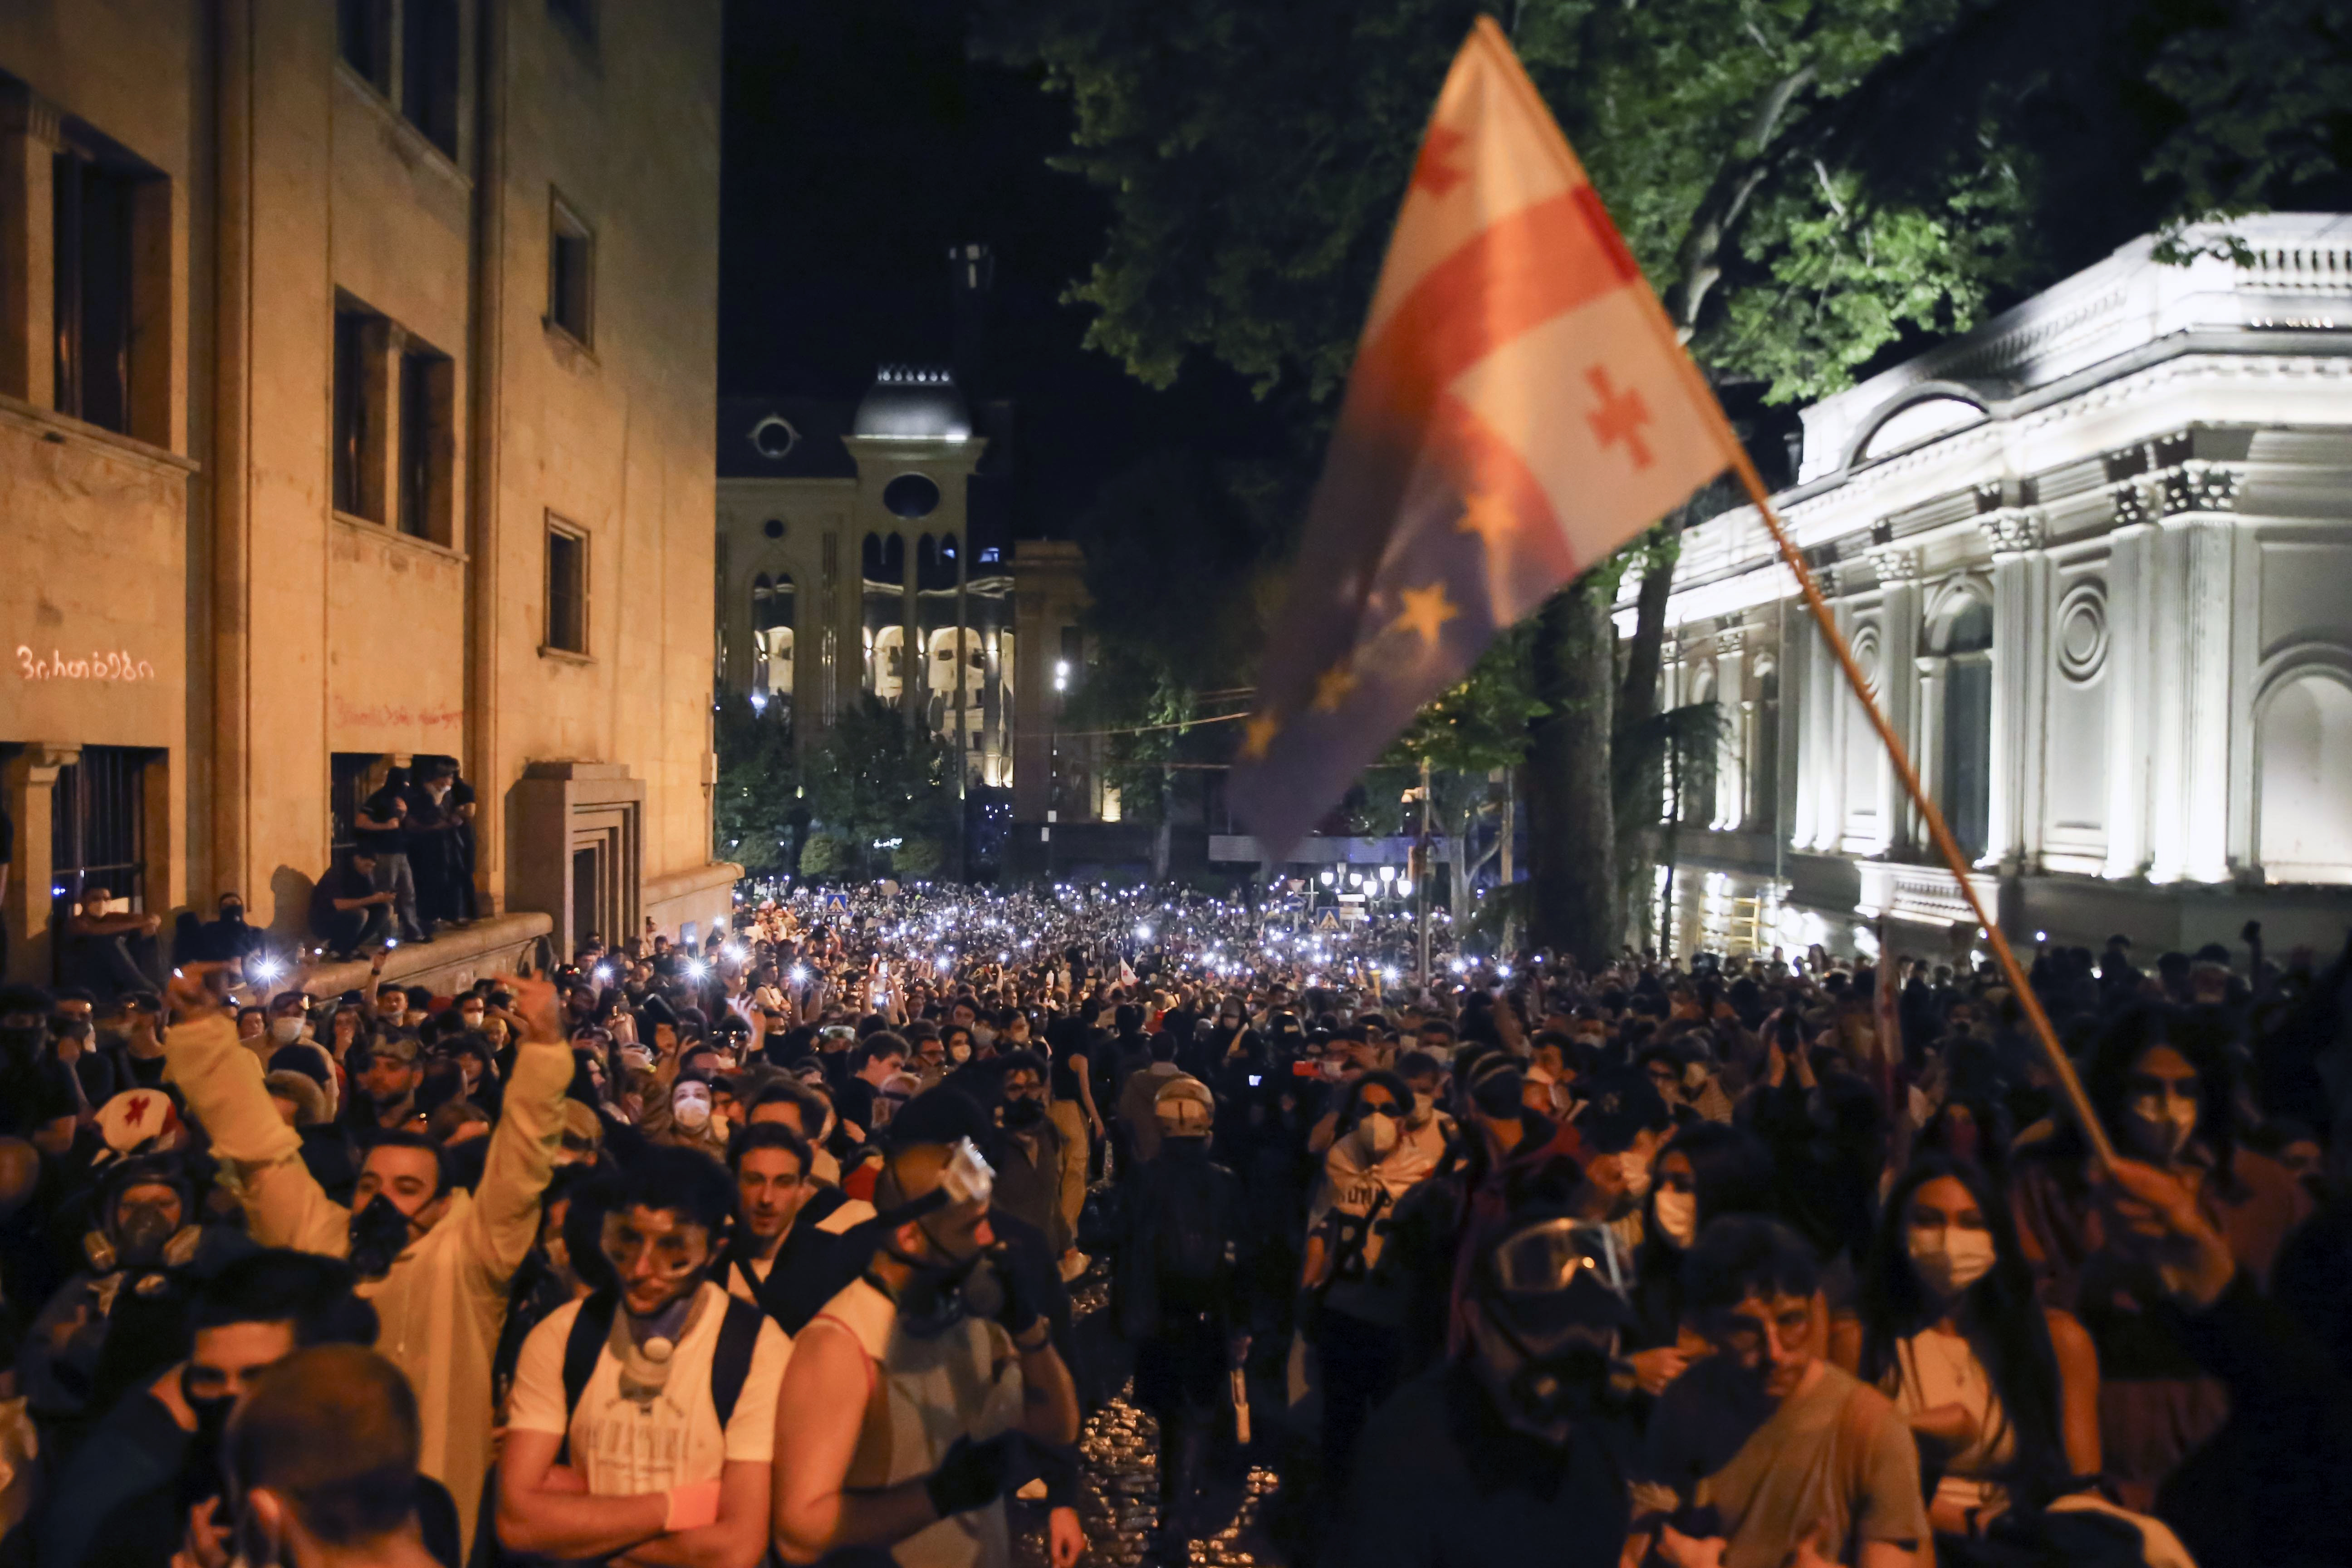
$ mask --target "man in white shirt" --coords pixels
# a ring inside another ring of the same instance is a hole
[[[625,1168],[603,1226],[602,1247],[619,1288],[558,1309],[525,1340],[518,1363],[499,1473],[497,1528],[506,1549],[535,1555],[684,1568],[754,1568],[767,1550],[776,1399],[791,1345],[782,1329],[708,1278],[735,1204],[724,1170],[693,1150],[653,1148]]]

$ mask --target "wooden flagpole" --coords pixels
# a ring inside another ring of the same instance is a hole
[[[1937,805],[1926,792],[1906,752],[1877,702],[1814,577],[1776,511],[1750,457],[1722,415],[1709,386],[1705,403],[1722,422],[1722,434],[1732,456],[1732,467],[1797,581],[1805,603],[1881,741],[1909,799],[1923,818],[1937,852],[1952,875],[2044,1050],[2049,1064],[2099,1164],[2108,1166],[2116,1158],[2114,1148],[2079,1078],[2056,1037],[2053,1026],[2000,928],[1982,902],[1970,876],[1968,861]],[[1695,364],[1688,373],[1699,380]],[[1689,366],[1687,355],[1676,353]]]

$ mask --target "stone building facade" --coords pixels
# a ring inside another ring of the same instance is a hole
[[[2143,952],[2237,941],[2243,921],[2260,917],[2274,952],[2305,941],[2334,952],[2352,918],[2352,217],[2279,214],[2234,226],[2252,258],[2165,265],[2146,238],[1962,337],[1804,411],[1798,483],[1776,501],[1832,601],[1839,624],[2011,939],[2094,945],[2120,931]],[[1956,881],[1946,872],[1750,507],[1716,516],[1687,534],[1670,605],[1664,702],[1721,706],[1713,787],[1683,802],[1672,899],[1677,946],[1871,946],[1870,924],[1890,915],[1910,951],[1975,936]]]
[[[356,801],[390,767],[426,754],[457,757],[478,795],[478,925],[394,956],[394,971],[455,976],[530,942],[724,918],[735,869],[709,858],[710,439],[716,357],[719,0],[643,5],[600,0],[24,0],[0,8],[0,747],[16,841],[5,906],[12,977],[51,973],[51,929],[91,880],[166,915],[238,889],[256,917],[294,932]]]
[[[790,704],[796,745],[804,752],[821,742],[838,713],[868,695],[898,709],[962,759],[966,790],[1007,792],[1015,860],[1025,865],[1048,824],[1117,819],[1116,791],[1106,799],[1095,737],[1058,732],[1088,660],[1082,622],[1087,601],[1076,544],[1007,538],[1011,529],[974,530],[973,482],[991,449],[948,370],[887,365],[856,404],[778,397],[721,400],[718,447],[718,665],[722,700]]]

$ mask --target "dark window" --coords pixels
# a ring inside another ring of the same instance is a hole
[[[401,357],[398,526],[402,533],[446,543],[443,500],[447,494],[446,466],[452,451],[447,425],[451,364],[446,357],[427,351],[410,350]]]
[[[1960,847],[1972,860],[1985,854],[1989,832],[1992,692],[1992,614],[1988,606],[1977,602],[1957,616],[1943,642],[1947,660],[1943,702],[1944,749],[1937,804]]]
[[[389,86],[390,47],[390,0],[338,0],[338,45],[342,58],[352,68],[383,91]]]
[[[549,13],[574,33],[581,40],[593,46],[597,39],[597,23],[595,0],[549,0]]]
[[[362,311],[342,310],[335,315],[332,405],[333,507],[337,511],[376,519],[367,479],[369,410],[369,341],[374,318]]]
[[[137,748],[90,746],[82,748],[78,762],[59,770],[52,803],[51,850],[55,921],[58,926],[87,889],[103,887],[113,899],[127,900],[131,913],[144,910],[145,771],[152,753]],[[60,963],[67,959],[68,943],[56,944]]]
[[[547,534],[547,618],[545,638],[548,648],[581,654],[587,653],[587,542],[585,537],[551,522]]]
[[[558,198],[551,205],[548,321],[584,345],[592,341],[593,241],[593,233],[572,210]]]
[[[459,57],[459,31],[457,0],[404,0],[401,112],[443,152],[454,158],[457,151]]]
[[[116,432],[130,433],[132,264],[132,178],[100,165],[75,150],[54,154],[54,252],[55,404],[58,411]]]
[[[355,817],[370,793],[371,773],[383,760],[381,753],[331,753],[331,847],[338,858],[355,844]]]

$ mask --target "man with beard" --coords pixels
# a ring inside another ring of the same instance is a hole
[[[1829,1318],[1812,1247],[1780,1223],[1759,1215],[1727,1215],[1708,1224],[1684,1262],[1685,1306],[1716,1350],[1668,1385],[1650,1417],[1633,1528],[1677,1568],[1774,1568],[1842,1563],[1852,1568],[1906,1568],[1928,1537],[1916,1444],[1892,1401],[1828,1361]]]
[[[196,928],[195,952],[180,954],[183,963],[190,958],[208,962],[243,961],[267,953],[269,944],[268,930],[247,923],[243,898],[240,892],[231,891],[221,894],[217,905],[217,918]]]
[[[206,985],[210,966],[194,965],[173,982],[174,1020],[167,1039],[171,1077],[212,1139],[215,1156],[236,1173],[249,1231],[259,1243],[350,1258],[383,1324],[382,1349],[415,1386],[423,1425],[422,1468],[454,1492],[468,1549],[491,1442],[491,1361],[506,1311],[508,1283],[537,1240],[541,1194],[550,1181],[574,1060],[562,1036],[556,989],[544,981],[501,978],[527,1027],[474,1191],[453,1189],[441,1151],[421,1134],[402,1129],[376,1133],[367,1148],[350,1211],[330,1199],[301,1158],[301,1141],[270,1101],[258,1060],[236,1041],[235,1028]]]
[[[67,1464],[37,1526],[34,1559],[45,1568],[142,1568],[168,1560],[187,1535],[200,1533],[209,1546],[219,1526],[220,1444],[231,1408],[258,1373],[304,1346],[332,1342],[369,1345],[377,1334],[376,1314],[352,1295],[353,1275],[341,1262],[286,1250],[268,1250],[228,1263],[199,1289],[190,1312],[194,1343],[186,1359],[119,1401]],[[438,1501],[452,1556],[456,1549],[455,1514],[444,1493]]]
[[[572,1561],[648,1560],[751,1568],[764,1557],[777,1392],[791,1346],[781,1328],[709,1278],[736,1202],[723,1171],[697,1151],[671,1147],[650,1149],[624,1169],[601,1221],[599,1246],[616,1284],[554,1310],[525,1341],[517,1366],[499,1479],[498,1537],[507,1550]]]
[[[798,1337],[780,1399],[773,1491],[775,1546],[787,1562],[809,1563],[844,1548],[886,1549],[905,1568],[1005,1568],[1012,1552],[1003,1501],[1045,1458],[1066,1485],[1078,1418],[1076,1392],[1044,1316],[999,1261],[988,1209],[994,1174],[968,1138],[944,1136],[973,1118],[959,1095],[919,1096],[897,1124],[876,1187],[877,1248],[862,1278],[836,1295]],[[1084,1545],[1074,1508],[1055,1505],[1050,1515],[1051,1559],[1056,1568],[1071,1568]]]
[[[417,1039],[403,1033],[383,1037],[362,1050],[352,1052],[345,1062],[352,1078],[352,1090],[344,1118],[352,1138],[366,1143],[392,1131],[421,1132],[425,1118],[416,1106],[416,1093],[424,1076]]]
[[[1625,1408],[1633,1385],[1615,1357],[1619,1331],[1630,1319],[1631,1266],[1622,1243],[1605,1227],[1578,1220],[1565,1205],[1539,1201],[1522,1206],[1473,1237],[1465,1313],[1471,1331],[1459,1352],[1407,1383],[1375,1414],[1365,1432],[1345,1517],[1339,1563],[1349,1568],[1433,1568],[1537,1561],[1604,1568],[1618,1562],[1628,1527],[1627,1464],[1636,1439]]]

